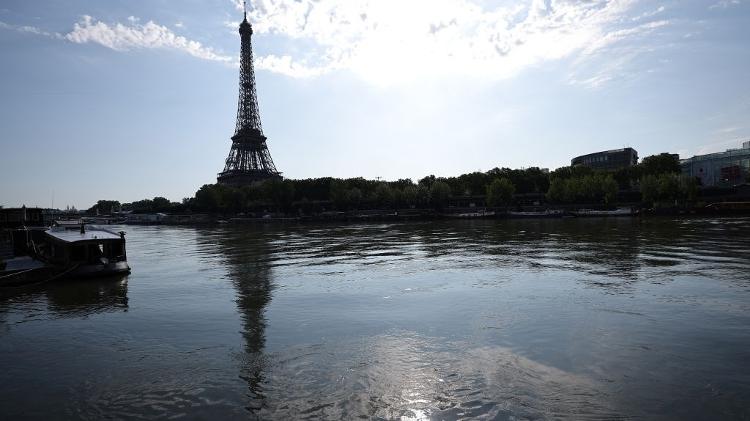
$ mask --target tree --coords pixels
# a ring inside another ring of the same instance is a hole
[[[419,180],[418,184],[427,188],[431,188],[434,182],[435,183],[437,178],[433,175],[429,175]]]
[[[245,209],[247,204],[247,196],[243,189],[237,188],[232,188],[224,192],[225,193],[224,203],[229,210],[237,212]]]
[[[406,178],[408,179],[398,179],[397,181],[393,182],[390,183],[391,188],[396,189],[402,190],[407,187],[409,186],[413,186],[414,184],[411,179]]]
[[[418,188],[414,186],[408,186],[403,189],[402,194],[402,199],[404,203],[407,207],[416,207],[419,203]]]
[[[492,207],[507,206],[512,201],[515,191],[515,187],[507,178],[496,178],[487,186],[486,191],[487,204]]]
[[[657,176],[653,175],[645,175],[640,180],[640,188],[643,202],[653,205],[653,203],[660,197],[658,196],[659,190],[659,181]]]
[[[659,205],[675,206],[680,203],[692,202],[696,200],[698,192],[698,179],[693,177],[688,177],[673,173],[664,173],[660,175],[647,175],[641,178],[641,190],[644,202]]]
[[[114,210],[118,210],[120,206],[120,202],[116,200],[98,200],[96,204],[89,208],[87,212],[91,214],[98,212],[104,214],[108,214]]]
[[[658,183],[657,198],[662,201],[674,202],[680,198],[680,179],[677,175],[669,173],[665,173],[658,176]]]
[[[429,190],[429,195],[431,204],[438,210],[443,209],[447,203],[451,195],[451,190],[450,186],[446,183],[442,181],[435,181],[432,185]]]
[[[171,206],[171,202],[167,199],[163,197],[154,197],[152,201],[152,206],[154,211],[158,212],[162,212],[168,210]]]
[[[388,207],[393,204],[394,196],[392,189],[385,183],[380,183],[376,188],[374,194],[374,199],[378,206],[384,207]]]
[[[269,199],[278,207],[285,210],[289,209],[294,200],[295,192],[295,185],[293,181],[289,180],[284,180],[272,179],[264,182],[262,186],[264,193],[264,197]]]
[[[548,190],[546,195],[547,199],[553,202],[561,203],[566,201],[566,194],[567,184],[565,179],[559,178],[554,178],[551,182]]]
[[[697,199],[699,191],[699,187],[700,179],[696,177],[683,176],[681,179],[681,183],[684,193],[685,199],[689,202],[693,202]]]
[[[661,153],[661,154],[645,157],[638,166],[642,175],[680,174],[681,168],[678,156],[673,154],[665,153]]]
[[[356,187],[352,188],[347,191],[347,199],[350,204],[356,207],[360,205],[363,196],[360,189]]]
[[[577,196],[581,198],[584,202],[596,202],[599,191],[598,180],[596,176],[588,175],[580,178],[580,189]]]
[[[468,191],[469,195],[481,195],[485,193],[486,188],[488,180],[487,174],[480,172],[471,172],[473,173],[464,174],[458,177],[458,179],[464,187],[464,192]]]
[[[430,193],[428,188],[422,185],[418,185],[417,188],[417,206],[425,206],[429,204],[430,198]]]
[[[573,203],[577,201],[581,200],[580,192],[582,191],[581,184],[581,178],[570,178],[565,180],[564,201],[568,203]]]
[[[263,200],[264,196],[264,192],[261,186],[254,184],[249,185],[245,185],[240,188],[245,196],[247,205],[256,202]]]
[[[330,184],[330,199],[338,209],[346,209],[349,204],[349,191],[346,186],[345,182],[341,180],[333,180]]]
[[[619,185],[612,175],[606,175],[601,181],[601,189],[604,195],[604,202],[609,205],[615,203],[617,198],[617,194],[619,189]]]
[[[391,188],[392,192],[392,206],[396,209],[403,207],[404,203],[403,189],[397,187],[393,187]]]
[[[201,187],[195,194],[195,204],[199,210],[212,212],[217,211],[219,207],[220,197],[215,185],[206,184]]]

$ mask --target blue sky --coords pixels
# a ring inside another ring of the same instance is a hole
[[[601,0],[262,0],[249,2],[261,115],[270,150],[277,167],[292,179],[324,176],[417,179],[429,174],[448,176],[496,167],[564,167],[574,155],[626,146],[636,147],[641,157],[662,152],[678,153],[683,157],[735,147],[750,137],[750,2],[744,0],[674,1]],[[241,3],[231,0],[109,0],[27,1],[4,0],[0,5],[0,205],[89,206],[98,199],[137,200],[161,195],[176,201],[193,194],[202,184],[213,183],[229,151],[236,110]]]

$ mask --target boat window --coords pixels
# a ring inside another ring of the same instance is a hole
[[[102,248],[103,246],[100,244],[90,244],[88,247],[88,260],[91,262],[97,261],[98,259],[102,257],[103,253]]]

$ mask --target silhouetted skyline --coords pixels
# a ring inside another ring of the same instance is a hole
[[[525,1],[451,0],[441,1],[266,0],[249,3],[248,19],[253,23],[259,100],[265,135],[273,140],[272,152],[277,166],[290,178],[322,177],[419,178],[431,174],[448,176],[496,167],[561,167],[575,155],[627,146],[635,147],[642,157],[661,152],[679,153],[683,157],[735,147],[750,136],[750,81],[747,77],[750,6],[747,1],[719,0],[706,2],[642,1]],[[75,0],[63,3],[10,0],[0,5],[0,47],[5,62],[0,72],[0,124],[3,128],[0,159],[0,205],[52,206],[88,207],[100,198],[128,201],[163,195],[174,201],[193,194],[201,184],[212,183],[225,160],[236,109],[239,38],[235,28],[242,18],[241,2],[230,0],[145,2]]]

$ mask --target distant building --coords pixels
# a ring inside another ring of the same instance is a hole
[[[726,187],[735,185],[745,183],[750,175],[750,141],[744,141],[741,149],[729,149],[723,152],[695,156],[688,159],[681,160],[682,173],[687,176],[699,178],[703,186],[717,186]]]
[[[0,208],[0,228],[16,228],[24,226],[44,226],[44,211],[40,208],[27,208],[24,206],[20,208]]]
[[[571,166],[581,165],[595,169],[604,170],[616,170],[632,166],[637,165],[638,161],[638,156],[637,151],[632,148],[629,147],[621,149],[611,150],[593,153],[576,157],[571,160]]]

